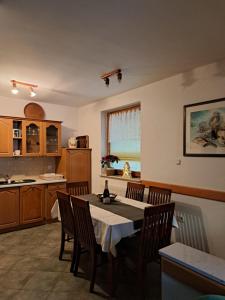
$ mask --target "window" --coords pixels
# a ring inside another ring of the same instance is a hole
[[[116,111],[110,112],[107,115],[107,122],[108,126],[107,131],[107,153],[118,156],[120,160],[118,163],[113,163],[112,166],[116,169],[123,169],[125,162],[128,161],[130,165],[132,171],[140,171],[140,109],[140,105]]]

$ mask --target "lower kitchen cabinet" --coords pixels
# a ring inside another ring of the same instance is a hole
[[[1,189],[0,192],[0,229],[5,229],[13,227],[15,227],[20,224],[19,223],[19,188],[11,188],[7,189]]]
[[[56,184],[52,184],[48,185],[48,187],[46,191],[46,213],[45,211],[46,220],[49,221],[52,219],[51,216],[51,210],[57,198],[57,194],[56,191],[59,191],[66,192],[66,184],[64,183],[58,183]]]
[[[27,186],[24,186],[20,188],[20,224],[26,224],[38,222],[43,221],[45,216],[45,189],[44,185],[31,185]]]

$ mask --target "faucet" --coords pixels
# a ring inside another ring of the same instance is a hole
[[[9,175],[7,173],[4,177],[4,178],[7,182],[9,185],[11,183],[11,179]]]

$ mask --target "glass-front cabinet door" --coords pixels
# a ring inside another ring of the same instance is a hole
[[[43,155],[43,146],[42,127],[42,123],[37,121],[31,121],[23,121],[23,127],[22,125],[23,135],[23,155],[32,156],[36,156]]]
[[[44,125],[44,154],[50,156],[57,156],[61,155],[61,123],[59,122],[44,122],[43,127]]]

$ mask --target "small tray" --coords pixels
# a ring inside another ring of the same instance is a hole
[[[110,202],[111,202],[115,201],[115,197],[116,199],[117,195],[113,193],[110,193],[109,198],[110,198]],[[104,198],[102,193],[97,195],[101,202],[103,201],[103,197]]]

